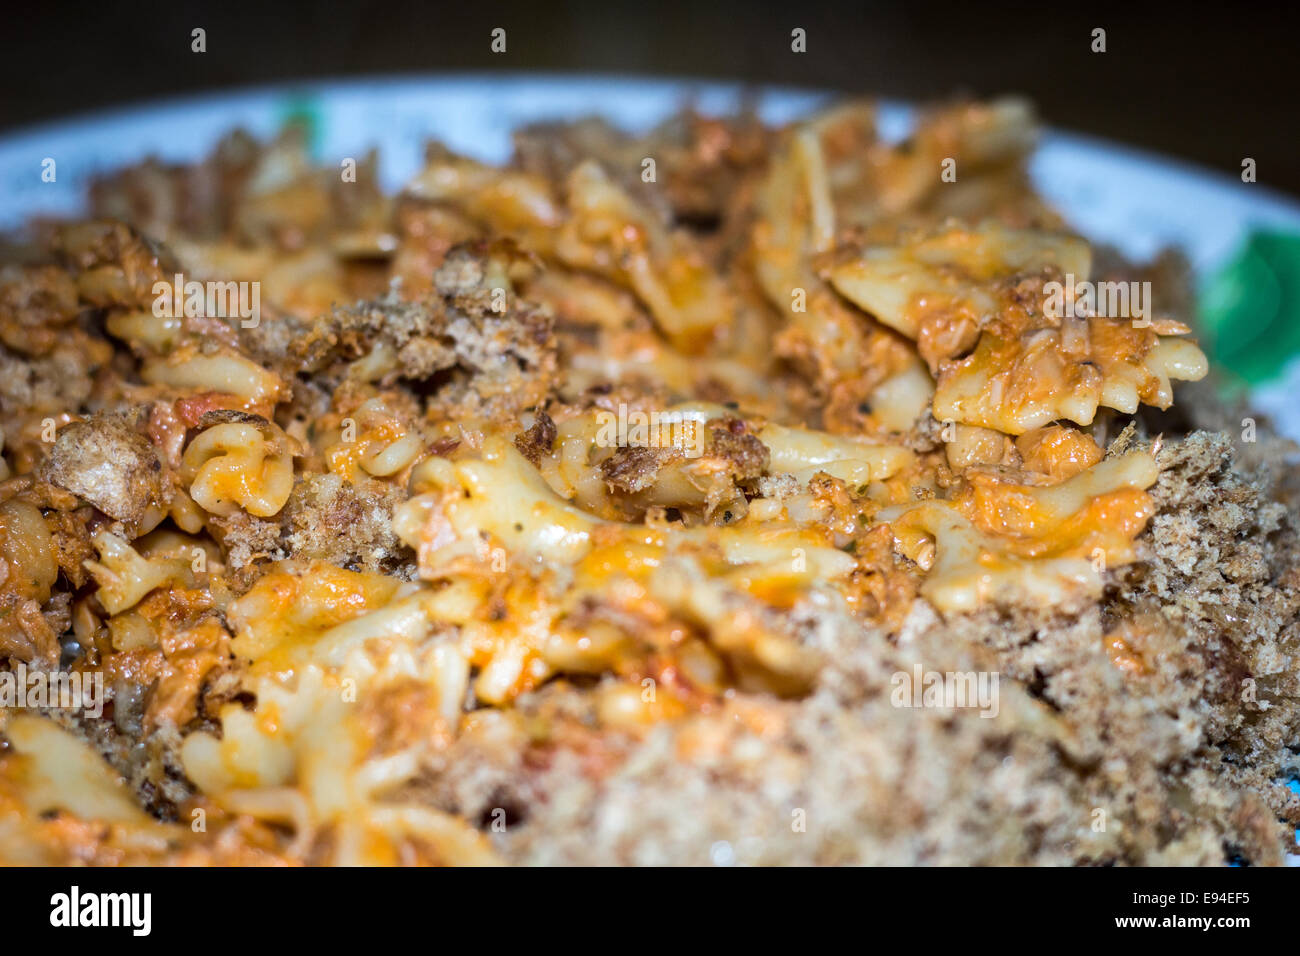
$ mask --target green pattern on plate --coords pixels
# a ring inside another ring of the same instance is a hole
[[[319,161],[320,157],[321,126],[322,122],[320,105],[317,97],[310,93],[293,94],[286,99],[280,111],[282,115],[281,124],[287,126],[298,126],[303,130],[308,153],[313,159]]]
[[[1235,257],[1208,281],[1200,297],[1200,317],[1214,360],[1248,382],[1257,384],[1274,378],[1294,355],[1300,354],[1300,234],[1261,231],[1252,233]]]

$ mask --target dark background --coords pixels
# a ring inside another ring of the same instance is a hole
[[[1084,3],[995,4],[940,2],[834,4],[802,0],[783,3],[565,2],[418,2],[390,0],[315,5],[235,2],[201,3],[8,4],[0,18],[0,129],[163,96],[283,80],[382,73],[510,70],[671,74],[871,92],[908,100],[1021,91],[1033,97],[1046,121],[1190,159],[1238,176],[1243,156],[1257,159],[1259,181],[1300,195],[1300,151],[1296,151],[1298,11],[1291,5]],[[497,25],[508,30],[508,53],[491,55],[488,34]],[[797,26],[808,31],[808,53],[790,52],[790,30]],[[190,29],[207,29],[208,53],[190,53]],[[1094,55],[1090,49],[1092,28],[1107,29],[1107,53]]]

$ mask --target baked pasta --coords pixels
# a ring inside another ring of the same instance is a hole
[[[25,864],[1146,864],[1279,863],[1294,846],[1297,719],[1297,536],[1280,443],[1192,388],[1173,411],[1173,382],[1203,379],[1207,360],[1189,333],[1185,268],[1174,254],[1137,267],[1077,236],[1033,191],[1025,171],[1036,129],[1026,104],[1001,100],[929,109],[903,141],[881,137],[872,105],[853,101],[785,128],[687,111],[640,137],[596,119],[518,129],[512,162],[497,168],[431,145],[422,171],[396,196],[377,187],[376,157],[313,164],[296,129],[265,143],[235,132],[195,166],[148,161],[95,182],[84,221],[37,221],[5,243],[0,260],[0,673],[11,690],[0,712],[0,860]],[[1075,291],[1120,283],[1155,290],[1140,309]]]

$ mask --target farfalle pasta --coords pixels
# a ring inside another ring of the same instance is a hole
[[[923,110],[904,139],[882,137],[873,105],[854,101],[781,127],[686,112],[639,136],[593,119],[520,128],[513,159],[498,167],[431,146],[420,174],[394,196],[379,189],[373,153],[349,177],[311,161],[296,130],[265,143],[234,133],[196,167],[148,163],[96,179],[86,221],[41,222],[0,255],[0,672],[103,682],[105,710],[0,706],[0,861],[27,864],[703,864],[720,846],[741,863],[1141,864],[1281,861],[1296,820],[1281,745],[1297,740],[1298,538],[1291,501],[1244,476],[1215,405],[1176,385],[1208,374],[1188,318],[1165,309],[1184,280],[1175,257],[1136,267],[1090,245],[1033,192],[1025,166],[1037,133],[1028,105],[1008,99]],[[982,709],[893,691],[924,669],[997,691]]]

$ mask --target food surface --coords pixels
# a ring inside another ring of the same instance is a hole
[[[903,141],[882,138],[870,103],[848,103],[784,128],[686,111],[641,137],[596,119],[518,129],[511,164],[495,168],[430,145],[422,172],[394,197],[377,188],[376,157],[311,159],[295,128],[266,143],[234,132],[202,163],[177,168],[149,160],[96,181],[85,221],[36,221],[0,249],[0,862],[32,864],[1280,864],[1294,848],[1300,801],[1286,786],[1300,764],[1300,539],[1290,445],[1215,397],[1189,322],[1188,270],[1175,253],[1137,266],[1075,234],[1034,192],[1025,171],[1036,129],[1027,105],[1008,100],[928,109]]]

